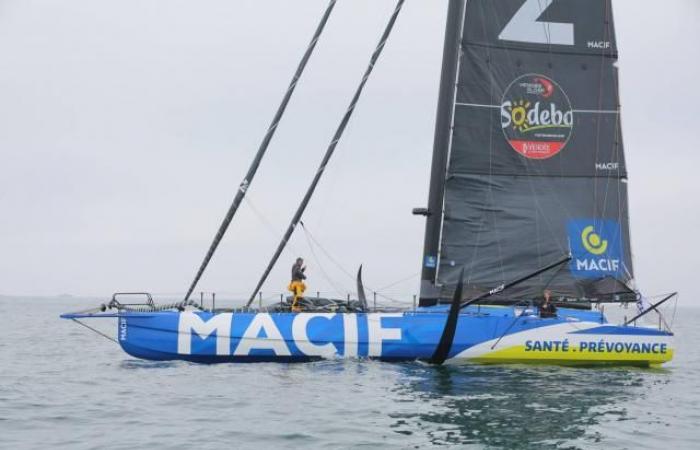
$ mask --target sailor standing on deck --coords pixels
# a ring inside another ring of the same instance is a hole
[[[302,308],[298,305],[298,301],[303,298],[303,294],[306,289],[306,284],[302,281],[306,279],[304,261],[300,256],[292,266],[291,275],[291,281],[287,289],[293,293],[292,312],[300,312]]]

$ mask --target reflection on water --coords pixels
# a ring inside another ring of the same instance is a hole
[[[173,368],[179,365],[184,365],[184,363],[179,361],[152,361],[132,359],[128,359],[119,362],[119,366],[121,369],[130,370],[145,369],[143,370],[154,369],[162,369]]]
[[[622,406],[628,398],[644,396],[642,372],[634,369],[584,369],[541,366],[484,366],[474,365],[430,367],[406,364],[401,367],[401,381],[395,389],[396,397],[414,401],[417,405],[415,413],[396,414],[392,428],[399,433],[425,433],[432,444],[477,444],[514,449],[526,443],[539,444],[541,448],[556,447],[578,439],[596,441],[599,437],[589,429],[604,419],[626,420],[629,412]]]

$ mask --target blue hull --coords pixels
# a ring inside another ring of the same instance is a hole
[[[435,307],[397,313],[238,313],[184,312],[170,311],[146,313],[133,312],[105,315],[118,318],[118,340],[123,349],[134,357],[151,360],[183,360],[202,363],[241,362],[302,362],[325,358],[369,358],[387,361],[427,360],[431,357],[443,332],[447,316],[443,307]],[[601,364],[651,366],[671,360],[673,353],[671,333],[642,327],[608,325],[601,312],[560,309],[557,318],[541,318],[536,315],[520,315],[521,311],[508,307],[470,307],[460,314],[453,343],[449,353],[448,362],[467,361],[486,363],[543,363],[592,365]],[[77,318],[75,314],[64,318]]]

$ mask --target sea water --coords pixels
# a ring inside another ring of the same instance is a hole
[[[474,365],[434,367],[419,363],[396,364],[367,361],[325,361],[302,364],[236,364],[200,365],[181,362],[146,362],[129,357],[114,343],[74,323],[57,318],[60,313],[93,306],[98,300],[0,298],[0,448],[133,449],[308,448],[420,448],[438,445],[453,445],[459,448],[514,448],[700,449],[700,310],[679,308],[674,325],[677,347],[675,360],[661,369],[609,368],[572,368],[549,366],[486,366]],[[106,320],[99,328],[115,336],[117,325]]]

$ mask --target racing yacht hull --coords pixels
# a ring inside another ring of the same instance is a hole
[[[438,307],[414,311],[365,313],[269,313],[263,312],[227,313],[166,311],[149,313],[127,312],[111,315],[118,318],[118,342],[127,353],[135,357],[151,360],[184,360],[203,363],[236,362],[301,362],[324,358],[365,358],[389,361],[429,360],[439,342],[448,315]],[[561,309],[556,318],[544,318],[510,307],[469,307],[460,313],[453,342],[446,363],[470,362],[485,363],[537,363],[575,365],[607,365],[656,366],[671,360],[673,356],[672,333],[644,327],[610,325],[600,312]]]

